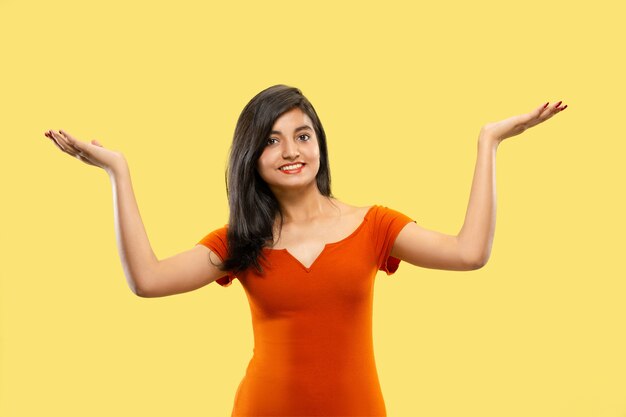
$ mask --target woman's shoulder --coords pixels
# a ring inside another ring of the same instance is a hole
[[[344,207],[342,210],[346,218],[360,219],[365,220],[367,219],[376,223],[384,223],[399,218],[403,219],[408,217],[403,213],[382,204],[373,204],[366,206],[357,206],[346,204],[344,202]]]
[[[358,206],[350,204],[334,199],[334,202],[341,210],[342,215],[349,216],[353,216],[359,218],[363,218],[374,209],[377,205]]]
[[[341,209],[342,229],[345,229],[341,232],[344,234],[351,230],[356,230],[363,225],[372,224],[376,223],[376,219],[378,216],[378,209],[380,206],[376,205],[358,206],[345,203],[342,203]]]

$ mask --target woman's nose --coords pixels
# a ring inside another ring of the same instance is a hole
[[[299,152],[298,147],[296,143],[290,141],[286,141],[283,150],[283,157],[287,159],[294,158],[299,156]]]

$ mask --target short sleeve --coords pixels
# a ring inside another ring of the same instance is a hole
[[[228,257],[227,232],[227,224],[223,227],[215,230],[211,232],[199,241],[196,243],[206,246],[220,258],[220,262]],[[226,287],[232,284],[232,282],[236,277],[232,272],[228,271],[224,276],[215,281],[220,285]]]
[[[394,243],[397,236],[406,225],[411,222],[416,222],[402,213],[384,206],[376,206],[373,215],[373,227],[375,250],[377,260],[378,270],[385,271],[387,275],[392,275],[398,268],[401,260],[390,255]]]

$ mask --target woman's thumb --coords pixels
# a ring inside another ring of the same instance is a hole
[[[92,140],[92,142],[91,140],[92,144],[97,145],[95,146],[103,147],[102,144],[101,144],[96,140]]]

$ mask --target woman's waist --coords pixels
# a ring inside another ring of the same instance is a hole
[[[349,385],[353,383],[355,378],[366,379],[377,379],[377,373],[375,360],[373,352],[362,352],[351,354],[343,352],[322,351],[296,352],[288,352],[271,349],[262,351],[256,349],[247,367],[246,374],[258,379],[267,379],[274,382],[285,381],[292,383],[304,382],[314,379],[330,381],[339,385],[344,384]]]

